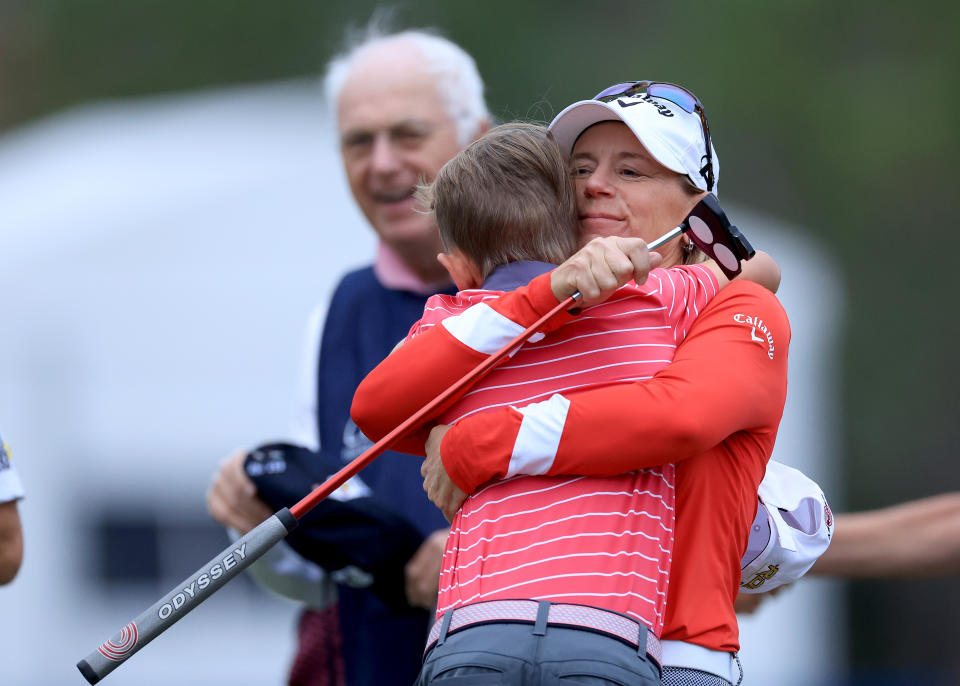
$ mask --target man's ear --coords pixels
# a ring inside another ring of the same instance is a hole
[[[475,135],[472,142],[477,140],[490,130],[491,126],[491,122],[485,119],[481,122]]]
[[[437,259],[450,275],[459,290],[464,290],[480,288],[483,281],[482,275],[479,268],[474,261],[467,257],[459,250],[454,248],[450,253],[438,253]]]

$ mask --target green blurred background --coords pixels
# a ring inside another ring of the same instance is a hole
[[[958,320],[951,263],[960,248],[955,226],[960,48],[953,32],[960,23],[960,4],[944,2],[886,3],[807,1],[654,2],[617,0],[457,3],[437,0],[397,5],[399,24],[435,26],[473,54],[487,83],[490,108],[500,118],[548,119],[564,106],[620,79],[655,78],[689,85],[706,104],[723,167],[722,195],[806,228],[830,250],[843,272],[846,289],[840,358],[844,493],[832,495],[838,510],[865,509],[960,487],[960,430],[954,398],[960,367],[954,352]],[[84,102],[316,74],[340,44],[346,24],[364,22],[377,4],[368,0],[340,3],[306,0],[268,3],[250,0],[0,0],[0,134],[43,115]],[[851,667],[864,683],[883,683],[884,668],[913,663],[960,680],[960,657],[955,650],[960,602],[956,579],[919,582],[857,583],[849,592]]]

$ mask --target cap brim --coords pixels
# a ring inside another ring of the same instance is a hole
[[[558,114],[548,127],[554,138],[565,152],[570,153],[577,139],[586,129],[595,124],[604,121],[624,121],[621,117],[604,103],[593,100],[587,100],[573,103]]]
[[[637,129],[631,122],[625,119],[607,103],[595,100],[586,100],[574,103],[559,113],[549,125],[549,129],[557,142],[566,153],[571,154],[576,141],[585,130],[595,124],[607,121],[619,121],[627,125],[642,145],[661,165],[670,170],[685,175],[687,171],[681,161],[671,149],[660,141],[656,136]]]

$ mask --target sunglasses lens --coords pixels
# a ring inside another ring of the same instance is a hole
[[[689,113],[695,112],[697,103],[696,97],[684,89],[668,84],[659,83],[648,86],[647,93],[652,96],[666,99],[682,108]]]
[[[615,96],[623,93],[635,85],[635,82],[625,82],[616,84],[605,89],[592,98],[598,100],[607,97]]]

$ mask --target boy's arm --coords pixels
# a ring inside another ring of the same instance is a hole
[[[350,414],[358,427],[372,440],[379,440],[512,340],[526,328],[555,307],[558,301],[552,293],[549,273],[535,278],[528,285],[467,309],[461,314],[449,317],[430,327],[419,331],[397,348],[362,381],[354,396]],[[425,418],[422,425],[397,441],[392,449],[422,456],[430,422],[454,404],[470,388],[465,388]],[[573,317],[562,312],[546,325],[544,332],[557,328]]]
[[[632,278],[642,284],[650,269],[658,265],[662,256],[648,251],[642,239],[615,237],[594,240],[553,271],[533,279],[528,285],[468,310],[410,338],[369,374],[355,393],[351,415],[358,426],[370,439],[379,440],[557,305],[575,292],[581,292],[581,308],[601,302]],[[393,445],[395,450],[422,455],[430,422],[460,398],[462,392],[424,419],[424,424]],[[573,315],[560,312],[540,331],[547,333],[570,321]]]
[[[679,460],[704,452],[739,430],[775,431],[781,417],[786,391],[787,351],[790,333],[785,313],[773,295],[749,283],[736,283],[725,289],[701,314],[676,353],[675,360],[647,382],[622,384],[562,395],[517,410],[510,408],[472,415],[454,424],[442,439],[439,452],[447,475],[467,494],[489,480],[517,474],[613,475]]]
[[[762,251],[756,251],[754,257],[741,263],[741,273],[736,276],[735,280],[751,281],[760,285],[773,293],[777,292],[780,284],[781,276],[780,268],[770,255]],[[712,260],[708,260],[702,264],[709,269],[717,278],[720,288],[723,288],[732,281],[727,278],[719,266]]]
[[[362,381],[355,393],[351,408],[351,417],[364,434],[375,442],[381,439],[431,401],[471,369],[482,362],[488,356],[461,343],[443,325],[436,325],[400,345]],[[449,402],[424,418],[423,424],[399,438],[390,446],[392,450],[422,456],[430,422],[449,407]],[[449,401],[454,402],[463,394],[458,394]]]

